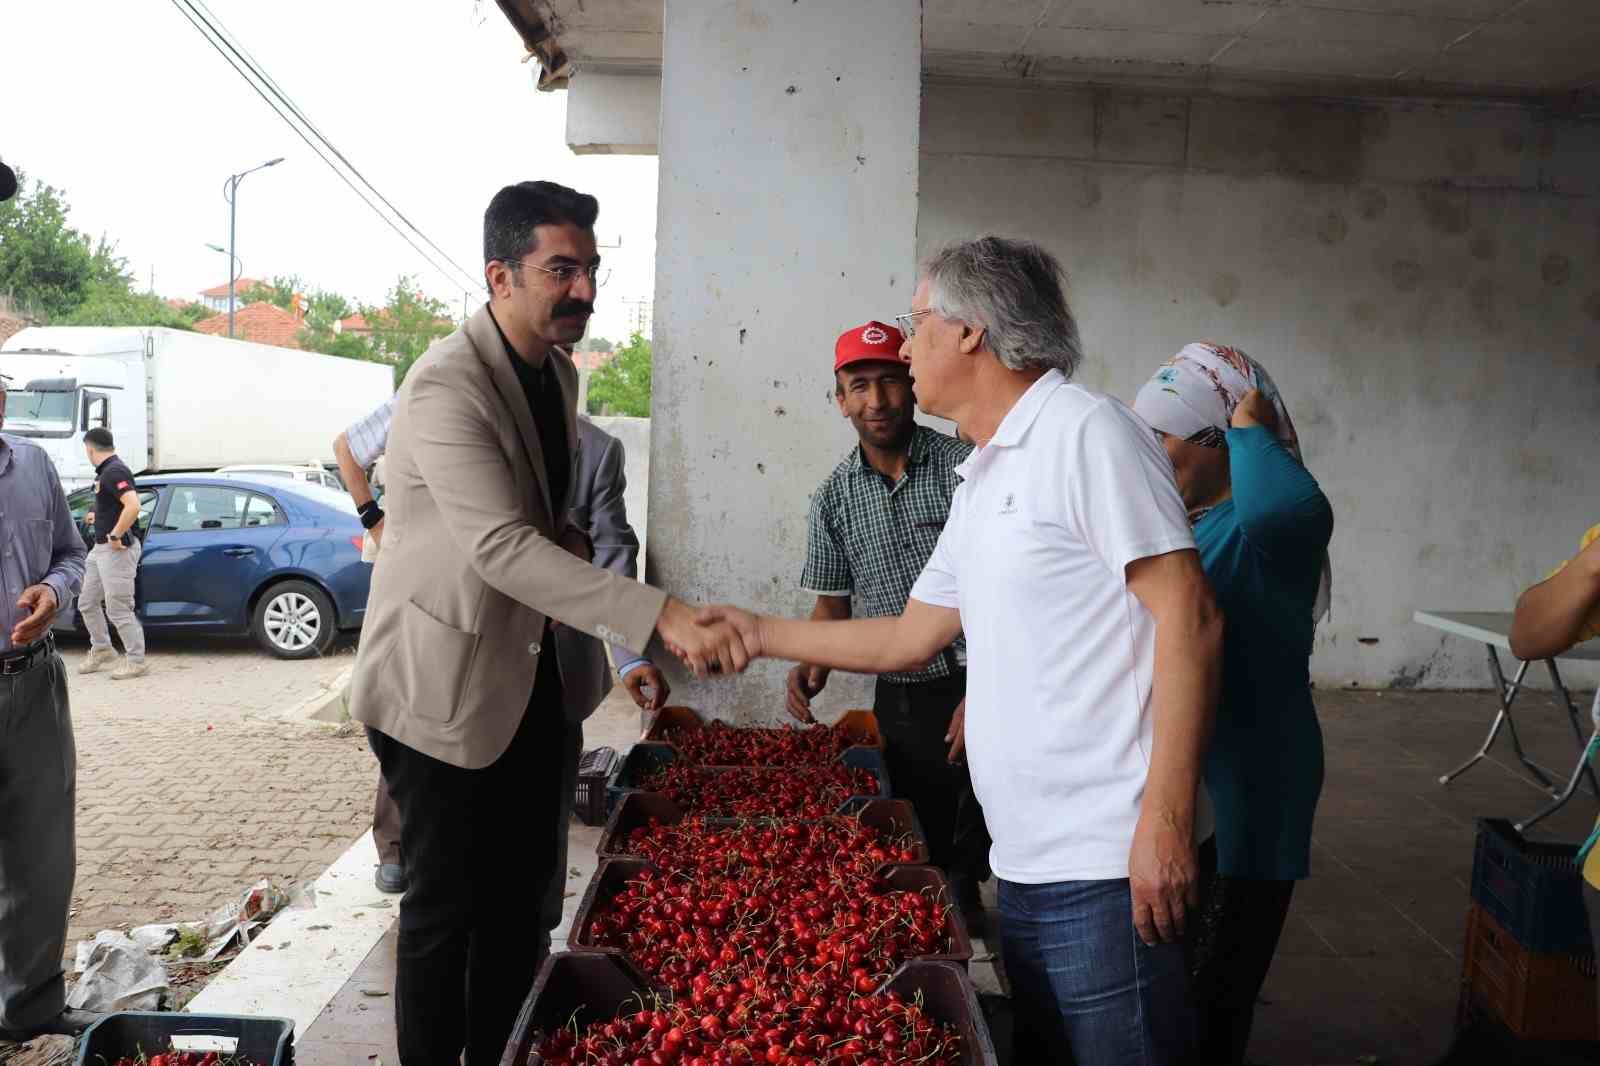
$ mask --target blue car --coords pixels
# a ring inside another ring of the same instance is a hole
[[[363,530],[349,495],[322,486],[279,479],[222,474],[173,475],[138,478],[144,546],[137,582],[136,612],[148,630],[251,635],[266,650],[283,659],[305,659],[325,653],[341,630],[359,629],[366,610],[372,567],[361,559]],[[93,490],[85,488],[67,497],[72,513],[87,541],[92,539],[84,518],[93,506]],[[58,616],[56,629],[84,631],[75,608]]]

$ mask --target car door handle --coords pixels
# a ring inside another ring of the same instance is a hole
[[[245,557],[255,554],[255,549],[248,547],[237,547],[224,550],[223,555],[231,557]]]

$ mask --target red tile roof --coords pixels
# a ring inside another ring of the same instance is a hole
[[[237,278],[234,284],[236,303],[242,294],[246,293],[251,289],[264,284],[257,279]],[[219,298],[225,298],[228,294],[228,286],[226,282],[222,284],[200,292],[200,297]]]
[[[371,326],[363,314],[358,311],[340,320],[341,331],[366,334],[371,332]]]
[[[580,370],[596,370],[603,366],[614,357],[615,352],[583,351],[574,351],[572,357],[576,368]]]
[[[299,348],[298,335],[303,325],[303,321],[271,303],[256,302],[235,310],[235,335],[237,339],[282,347]],[[225,311],[197,322],[194,329],[198,332],[219,336],[227,336],[228,316]]]

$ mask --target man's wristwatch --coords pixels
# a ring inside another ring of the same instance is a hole
[[[385,514],[376,501],[369,501],[358,507],[358,515],[365,530],[371,530],[384,520]]]

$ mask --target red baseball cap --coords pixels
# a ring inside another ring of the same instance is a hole
[[[900,330],[893,325],[874,320],[862,326],[855,327],[841,334],[835,343],[835,371],[851,364],[868,361],[903,362],[899,352],[905,340]]]

